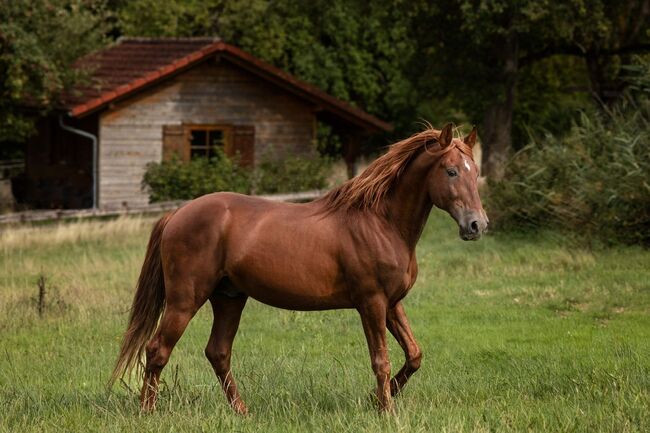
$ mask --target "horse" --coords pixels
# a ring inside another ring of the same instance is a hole
[[[159,220],[152,230],[133,301],[128,325],[109,385],[137,366],[144,369],[140,401],[141,410],[147,412],[155,409],[160,376],[176,343],[197,311],[209,300],[215,317],[205,353],[233,410],[242,415],[248,410],[238,391],[230,366],[232,346],[248,297],[278,308],[304,311],[353,308],[359,313],[377,383],[376,398],[380,411],[393,411],[393,400],[420,366],[422,353],[413,335],[401,301],[414,285],[418,271],[415,248],[433,206],[446,210],[458,224],[462,240],[478,240],[489,223],[478,193],[477,180],[479,173],[471,155],[477,133],[475,128],[463,139],[454,138],[453,126],[449,123],[441,130],[429,128],[392,145],[360,174],[316,200],[308,203],[284,203],[228,192],[211,193],[193,200]],[[403,349],[406,359],[403,366],[391,380],[386,335],[387,328]]]

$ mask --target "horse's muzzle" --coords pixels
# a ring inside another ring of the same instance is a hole
[[[489,222],[484,212],[479,213],[475,212],[471,212],[464,217],[459,225],[459,235],[464,241],[476,240],[480,239],[481,235],[487,230],[488,222]]]

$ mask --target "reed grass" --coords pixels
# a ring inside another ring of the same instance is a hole
[[[503,180],[489,184],[487,204],[497,228],[508,230],[518,227],[527,230],[542,228],[550,228],[572,234],[586,242],[642,244],[650,247],[650,96],[636,100],[629,98],[606,114],[590,115],[583,114],[567,134],[560,137],[548,136],[527,146],[510,160]]]

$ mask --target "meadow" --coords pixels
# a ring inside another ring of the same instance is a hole
[[[331,432],[650,432],[650,251],[635,247],[587,248],[552,232],[537,234],[493,234],[473,243],[460,242],[454,222],[442,213],[433,214],[418,248],[419,280],[404,304],[424,355],[422,367],[397,400],[395,416],[378,415],[370,396],[374,382],[358,314],[349,310],[307,313],[278,310],[249,300],[234,347],[233,370],[251,414],[239,418],[230,411],[203,351],[209,335],[212,314],[208,306],[200,311],[178,344],[164,373],[158,411],[144,416],[138,410],[138,382],[135,377],[107,391],[106,385],[116,356],[153,219],[143,217],[3,229],[0,233],[0,432],[140,432],[144,431]],[[391,339],[391,359],[394,372],[402,365],[403,353]],[[45,292],[39,299],[38,279],[43,275]]]

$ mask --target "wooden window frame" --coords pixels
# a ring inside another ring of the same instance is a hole
[[[234,153],[232,140],[233,132],[233,125],[225,124],[183,124],[184,137],[183,156],[184,161],[191,161],[191,130],[216,131],[214,130],[222,131],[224,136],[224,152],[227,156],[232,157]]]

